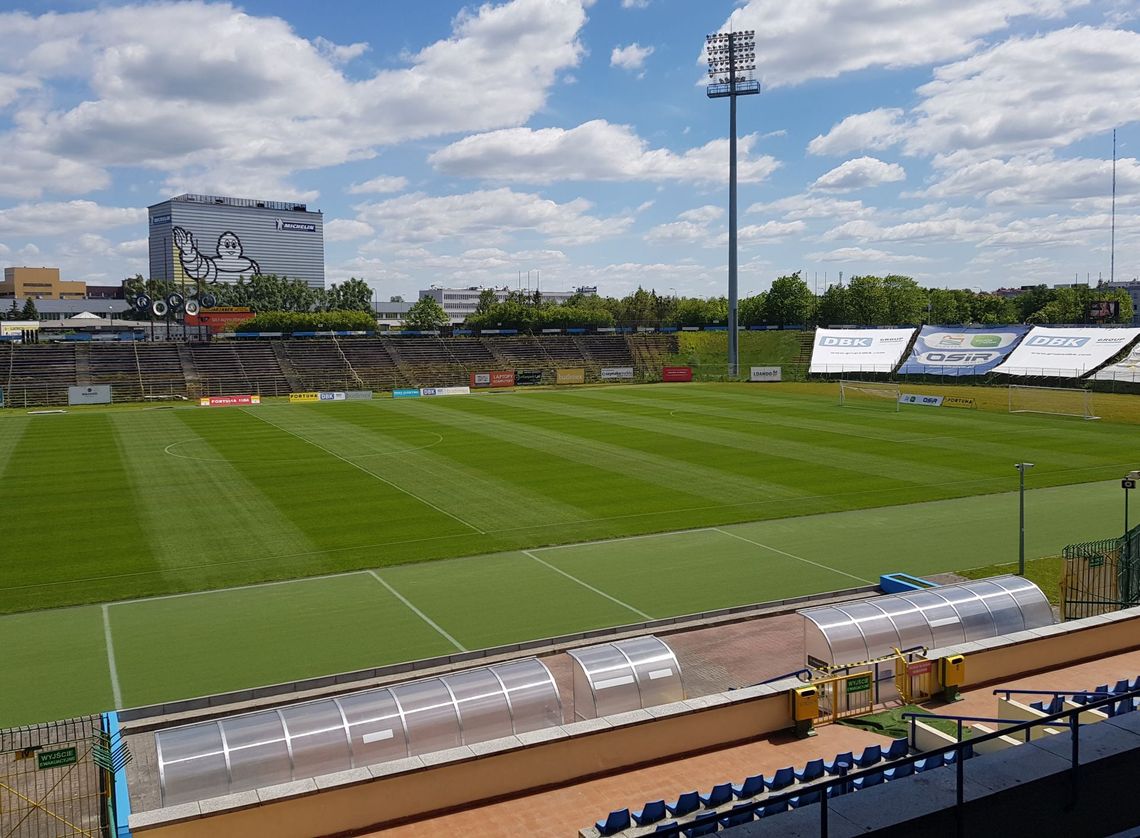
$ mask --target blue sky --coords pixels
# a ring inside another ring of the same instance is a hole
[[[759,95],[739,100],[741,294],[765,290],[776,276],[798,270],[819,289],[843,275],[905,273],[930,286],[982,289],[1109,276],[1112,128],[1117,128],[1116,279],[1140,275],[1140,84],[1140,23],[1134,3],[1057,0],[752,0],[498,0],[481,5],[432,0],[367,2],[127,3],[56,2],[7,3],[0,22],[0,263],[55,266],[68,278],[106,284],[146,270],[146,206],[182,192],[303,201],[325,214],[327,275],[331,282],[361,276],[384,298],[430,285],[516,285],[530,271],[547,289],[594,285],[617,296],[642,285],[666,293],[722,295],[726,282],[728,104],[704,96],[703,36],[726,28],[756,29]]]

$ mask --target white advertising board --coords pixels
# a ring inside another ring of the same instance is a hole
[[[876,372],[890,372],[895,369],[916,332],[916,328],[886,329],[821,329],[816,330],[810,369],[811,373]]]
[[[940,407],[943,403],[943,396],[938,396],[915,394],[900,394],[899,399],[899,404],[914,404],[926,406]]]
[[[754,366],[750,368],[750,382],[777,382],[782,381],[782,367],[778,366]]]
[[[469,386],[459,386],[455,387],[420,388],[420,392],[423,397],[450,396],[461,395],[469,395],[471,391]]]
[[[1002,364],[994,368],[993,372],[1014,376],[1073,377],[1084,375],[1103,363],[1126,347],[1140,335],[1140,328],[1054,327],[1038,327],[1033,328]]]
[[[604,367],[600,369],[600,380],[632,380],[634,376],[634,367]]]
[[[1093,376],[1093,379],[1136,383],[1140,381],[1140,344],[1137,344],[1126,358],[1101,370]]]
[[[84,386],[68,386],[68,405],[94,404],[108,404],[112,402],[111,385],[88,385]]]

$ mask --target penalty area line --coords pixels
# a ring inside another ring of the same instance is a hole
[[[118,676],[110,621],[108,604],[103,604],[102,609],[102,616],[108,665],[113,697],[115,710],[122,709],[123,705],[120,684]]]
[[[521,550],[520,552],[546,567],[578,584],[649,621],[654,620],[652,616],[624,602],[547,562],[528,550]]]
[[[873,584],[872,580],[857,576],[827,565],[804,558],[736,534],[720,528],[712,528],[713,530],[729,537],[737,539],[761,548],[787,557],[840,575],[868,584]]]
[[[461,652],[469,651],[461,644],[451,635],[395,589],[374,570],[364,571],[373,577],[401,602]]]

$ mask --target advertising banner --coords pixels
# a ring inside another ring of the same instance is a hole
[[[782,367],[778,366],[772,366],[760,367],[754,366],[750,368],[750,382],[778,382],[782,381]]]
[[[944,398],[942,406],[947,407],[969,409],[976,409],[977,406],[975,398],[959,397],[952,396]]]
[[[4,395],[3,388],[0,388],[0,408],[4,408]]]
[[[420,392],[422,396],[427,397],[466,395],[470,394],[470,387],[465,386],[459,387],[449,387],[421,388]]]
[[[1002,364],[995,368],[993,372],[1016,376],[1073,377],[1085,375],[1125,348],[1140,335],[1140,328],[1056,327],[1039,327],[1033,328]]]
[[[184,315],[184,322],[191,326],[207,326],[211,333],[221,333],[229,326],[236,326],[253,318],[255,314],[247,307],[218,307],[214,308],[202,308],[198,314],[192,315],[188,313]]]
[[[980,375],[988,372],[999,364],[1011,351],[1028,329],[1023,326],[1008,326],[988,328],[964,329],[929,325],[923,327],[907,359],[899,370],[899,373],[949,376]]]
[[[912,328],[894,329],[829,329],[819,328],[816,332],[809,373],[882,372],[890,372],[894,370],[916,331]]]
[[[512,387],[515,383],[515,375],[514,370],[499,370],[501,371],[477,372],[470,373],[470,386],[473,388],[484,388],[488,387],[495,388]]]
[[[603,367],[600,371],[600,378],[603,380],[632,380],[634,377],[634,367]]]
[[[373,397],[373,391],[369,390],[359,390],[355,391],[346,391],[345,396],[347,400],[371,400]]]
[[[289,402],[309,402],[332,401],[342,401],[347,399],[346,392],[300,392],[298,393],[291,393],[289,396]]]
[[[943,396],[937,396],[914,394],[900,394],[899,399],[899,404],[914,404],[938,407],[943,405]]]
[[[584,368],[572,368],[568,369],[556,369],[556,384],[560,385],[569,384],[583,384],[585,380],[585,372]]]
[[[261,401],[260,395],[245,395],[200,397],[200,406],[213,407],[251,405],[259,405]]]
[[[1140,344],[1137,344],[1126,358],[1116,363],[1106,367],[1092,377],[1097,380],[1109,380],[1135,383],[1140,381]],[[2,399],[0,399],[0,405],[2,405]]]
[[[392,390],[392,398],[396,399],[405,398],[417,398],[421,396],[420,390],[417,388],[402,388]]]
[[[541,384],[542,380],[542,370],[516,370],[515,375],[515,383],[519,386],[532,386]]]
[[[662,368],[662,381],[667,382],[691,382],[693,375],[691,367],[676,367],[668,366]]]
[[[112,402],[111,385],[89,385],[85,386],[68,386],[68,405],[96,404],[108,404]]]

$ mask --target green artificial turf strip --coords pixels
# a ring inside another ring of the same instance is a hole
[[[837,723],[876,733],[893,739],[909,737],[911,720],[902,718],[904,713],[927,713],[931,711],[916,705],[902,705],[884,711],[853,717],[839,719]],[[957,722],[947,719],[937,719],[923,718],[923,723],[953,737],[957,737]],[[973,730],[965,723],[962,730],[963,739],[969,739],[973,734]]]
[[[3,651],[0,673],[0,729],[32,722],[64,718],[80,713],[104,710],[113,707],[113,695],[105,644],[101,608],[97,606],[82,607],[13,615],[0,618],[0,647]]]
[[[1025,577],[1039,587],[1047,596],[1050,602],[1055,605],[1060,604],[1060,584],[1065,562],[1059,556],[1047,556],[1038,558],[1027,558],[1025,565]],[[971,579],[979,579],[1002,574],[1017,573],[1018,561],[1012,561],[960,570],[961,575]]]

